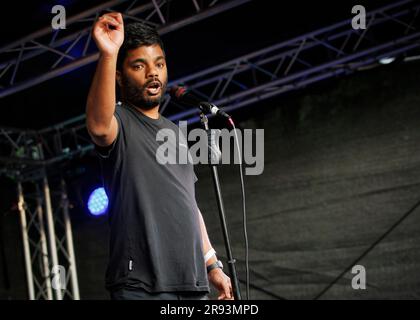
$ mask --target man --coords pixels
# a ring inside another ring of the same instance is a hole
[[[100,158],[104,185],[110,200],[109,214],[110,226],[110,257],[106,277],[106,287],[110,291],[112,299],[207,299],[210,281],[219,292],[218,299],[233,299],[230,279],[223,271],[209,240],[203,218],[195,200],[194,185],[196,179],[192,164],[159,164],[156,160],[156,151],[159,146],[155,136],[159,130],[168,128],[178,132],[178,127],[159,113],[159,106],[164,95],[167,83],[166,57],[161,39],[155,29],[143,24],[135,23],[124,27],[122,15],[118,13],[106,13],[94,25],[92,35],[99,49],[100,57],[87,100],[86,115],[87,128]],[[116,105],[116,81],[120,87],[122,105]]]

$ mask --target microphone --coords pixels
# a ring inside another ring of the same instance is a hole
[[[185,87],[179,86],[173,86],[169,91],[171,98],[175,100],[182,104],[193,107],[199,107],[201,111],[215,115],[221,116],[229,119],[232,117],[226,113],[213,104],[209,102],[203,101],[198,97],[189,91]]]

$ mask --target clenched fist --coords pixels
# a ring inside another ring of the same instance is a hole
[[[124,38],[124,30],[123,19],[121,13],[113,12],[102,15],[95,23],[93,27],[92,35],[95,42],[96,43],[101,54],[105,56],[116,56],[123,42]]]

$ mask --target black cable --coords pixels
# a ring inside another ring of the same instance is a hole
[[[242,199],[243,221],[243,228],[245,243],[245,257],[246,279],[246,296],[248,301],[250,299],[249,290],[249,282],[250,284],[249,275],[249,257],[248,240],[247,229],[246,206],[245,191],[243,174],[242,159],[242,154],[240,151],[236,129],[235,125],[231,117],[229,121],[233,127],[234,131],[237,150],[240,161],[239,162],[240,175],[241,187]]]

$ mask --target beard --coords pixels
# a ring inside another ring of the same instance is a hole
[[[123,98],[128,102],[137,107],[144,110],[149,110],[154,108],[161,104],[164,98],[165,93],[167,86],[167,81],[163,83],[156,79],[152,79],[146,82],[143,86],[139,87],[133,80],[123,75],[122,76],[122,86],[121,90]],[[161,91],[159,95],[153,96],[148,96],[146,90],[148,85],[154,81],[159,81],[161,85]]]

